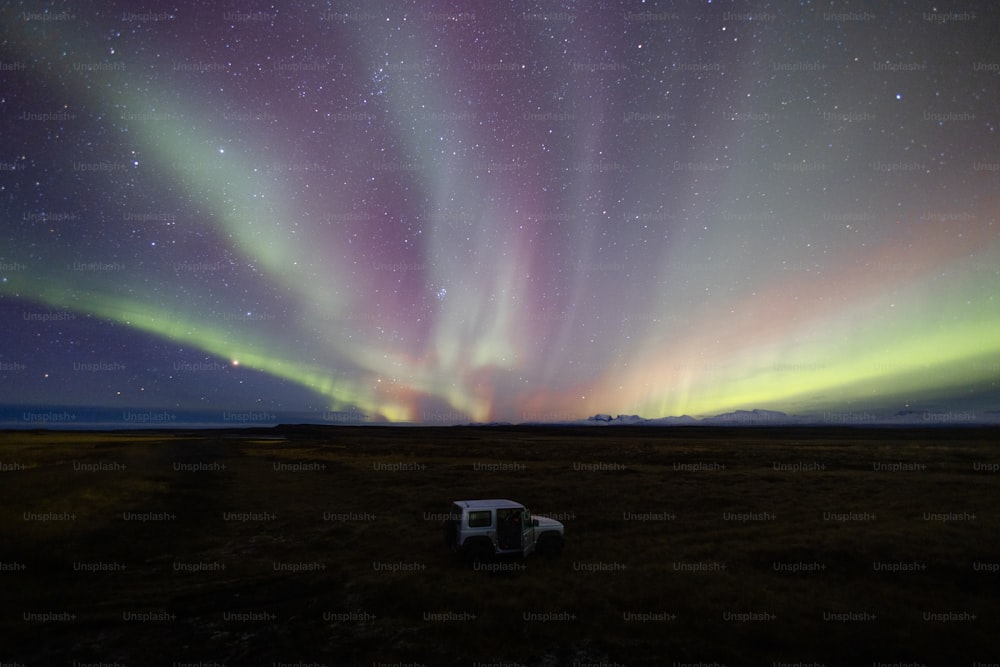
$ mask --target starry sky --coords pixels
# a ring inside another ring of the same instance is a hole
[[[1000,408],[1000,133],[1000,65],[996,3],[867,3],[690,1],[291,2],[8,3],[0,11],[0,405],[351,415],[379,422],[558,421],[605,413],[655,417],[760,408],[799,414],[901,409],[988,410]]]

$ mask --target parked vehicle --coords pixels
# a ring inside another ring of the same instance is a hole
[[[533,552],[548,555],[555,555],[561,551],[564,541],[564,525],[560,522],[544,516],[533,516],[523,504],[507,499],[454,500],[444,522],[444,538],[448,547],[472,561],[488,561],[502,555],[516,555],[527,556]]]

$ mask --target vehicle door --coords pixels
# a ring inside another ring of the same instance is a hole
[[[483,510],[469,510],[468,515],[468,520],[469,536],[482,535],[486,535],[495,546],[497,542],[497,532],[496,528],[495,511],[491,509]]]
[[[535,529],[531,515],[529,510],[524,509],[521,515],[522,537],[521,543],[524,556],[529,554],[535,549]]]

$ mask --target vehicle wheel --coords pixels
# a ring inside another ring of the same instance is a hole
[[[554,557],[560,554],[563,546],[563,540],[555,536],[543,536],[539,541],[536,550],[540,555],[547,557]]]
[[[492,561],[495,556],[495,550],[486,542],[478,541],[466,548],[465,553],[468,560],[472,563],[484,563]]]

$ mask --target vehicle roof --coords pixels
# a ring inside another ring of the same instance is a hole
[[[454,501],[455,504],[466,509],[504,508],[523,508],[523,504],[507,499],[476,499],[474,500],[464,500]]]

